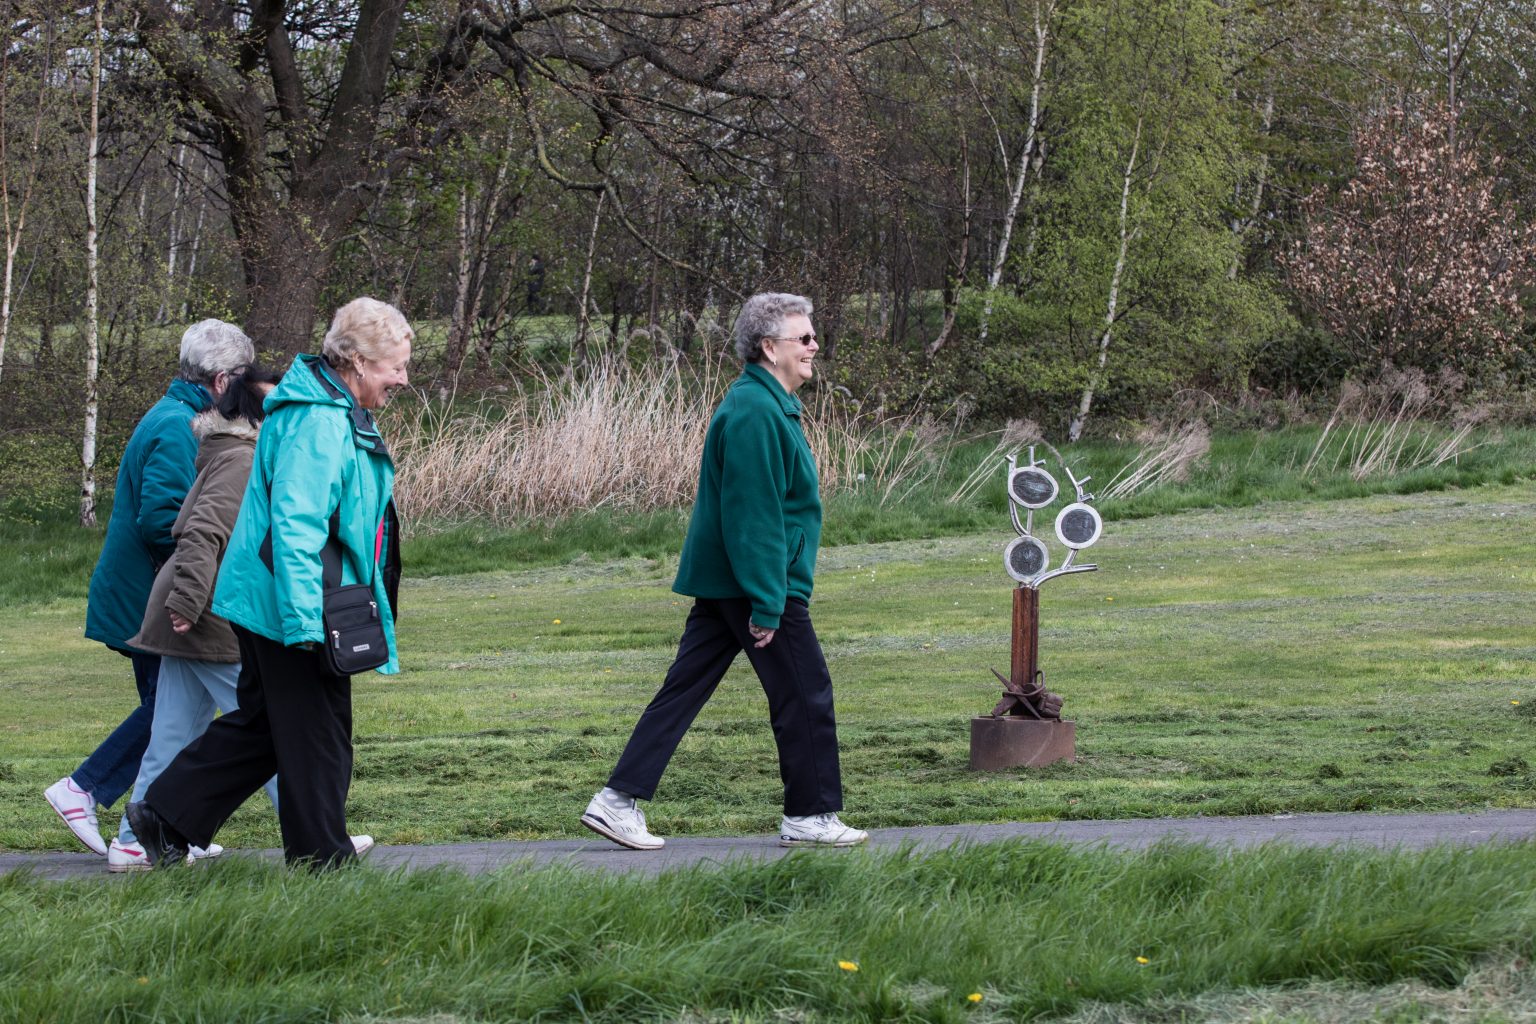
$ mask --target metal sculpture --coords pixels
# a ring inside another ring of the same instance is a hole
[[[1055,449],[1047,445],[1072,487],[1074,498],[1057,513],[1054,522],[1055,537],[1068,551],[1060,567],[1051,570],[1049,547],[1034,532],[1034,513],[1055,504],[1061,492],[1057,480],[1036,455],[1036,446],[1029,446],[1027,463],[1021,466],[1015,456],[1009,456],[1007,486],[1010,517],[1018,536],[1004,548],[1005,569],[1018,584],[1014,591],[1010,674],[991,670],[1005,688],[1002,697],[989,715],[972,720],[972,768],[993,768],[1024,764],[1037,765],[1075,756],[1075,724],[1061,721],[1062,697],[1046,689],[1038,658],[1039,588],[1047,581],[1064,575],[1096,571],[1096,564],[1074,564],[1078,553],[1100,540],[1104,523],[1085,487],[1091,477],[1078,478]],[[1022,731],[1005,726],[1038,722],[1043,728]]]

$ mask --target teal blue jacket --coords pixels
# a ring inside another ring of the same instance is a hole
[[[189,426],[194,415],[211,407],[212,397],[202,386],[178,378],[137,424],[126,447],[116,479],[112,511],[101,552],[89,585],[85,636],[120,651],[138,651],[127,642],[138,632],[156,573],[175,548],[171,532],[186,495],[196,476],[195,465],[198,443]]]
[[[706,434],[696,500],[673,589],[684,595],[706,598],[745,598],[751,600],[753,624],[776,630],[788,596],[810,602],[822,517],[817,468],[801,426],[802,403],[761,366],[749,363],[716,410]]]
[[[383,536],[385,511],[392,495],[394,465],[371,417],[318,356],[300,355],[264,404],[267,411],[242,504],[217,581],[211,610],[245,629],[288,646],[323,641],[321,551],[327,541],[332,513],[339,513],[339,539],[343,550],[341,583],[371,583],[380,612],[391,658],[377,671],[388,674],[398,672],[393,615],[386,591],[380,552],[387,551],[391,538]]]

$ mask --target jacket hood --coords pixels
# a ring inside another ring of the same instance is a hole
[[[264,400],[264,409],[269,414],[281,406],[291,404],[320,404],[351,408],[357,405],[349,390],[336,373],[318,355],[300,354],[295,360],[278,385]]]
[[[226,418],[216,409],[208,409],[194,417],[191,423],[191,429],[194,435],[201,442],[213,437],[226,435],[255,442],[259,434],[259,426],[250,424],[243,416],[232,420]]]
[[[388,449],[370,412],[358,403],[348,387],[319,355],[303,354],[297,357],[276,388],[265,398],[264,409],[269,415],[284,405],[327,405],[347,410],[350,418],[354,442],[359,448],[387,455]]]

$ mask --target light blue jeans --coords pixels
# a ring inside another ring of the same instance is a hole
[[[237,708],[237,680],[241,664],[197,660],[166,656],[161,659],[150,738],[131,792],[131,801],[140,801],[149,787],[184,748],[203,733],[218,712],[227,713]],[[118,838],[124,844],[135,842],[136,838],[124,815],[120,823]],[[275,776],[264,785],[275,810],[278,803],[277,780]]]

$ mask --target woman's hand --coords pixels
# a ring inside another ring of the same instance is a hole
[[[193,622],[185,618],[176,612],[168,609],[168,614],[172,625],[173,631],[177,634],[184,634],[190,631],[193,626]]]
[[[754,624],[749,621],[748,632],[757,641],[754,645],[755,648],[762,648],[767,646],[773,639],[776,633],[775,629],[761,627]]]

